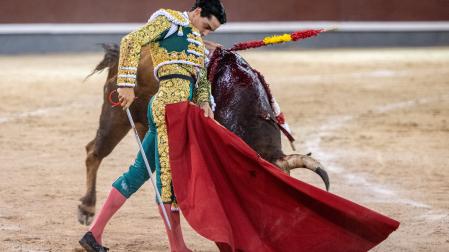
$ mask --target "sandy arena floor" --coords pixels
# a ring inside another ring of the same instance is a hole
[[[298,140],[296,145],[301,153],[311,152],[326,165],[331,177],[331,192],[352,200],[399,220],[401,227],[373,251],[449,251],[449,48],[419,49],[324,50],[318,51],[253,52],[244,54],[248,61],[265,75]],[[97,128],[105,73],[97,75],[82,83],[83,79],[102,58],[102,54],[76,54],[72,55],[0,56],[0,251],[81,251],[78,241],[87,228],[78,224],[76,213],[77,201],[85,192],[84,145],[94,137]],[[168,251],[168,244],[149,183],[123,207],[106,228],[103,243],[114,251]],[[103,163],[98,176],[98,208],[103,202],[114,179],[127,169],[137,150],[133,137],[130,133]],[[199,236],[183,221],[187,244],[196,251],[217,251],[214,244]],[[321,187],[319,178],[305,170],[293,172],[295,177]],[[286,144],[285,151],[291,151]]]

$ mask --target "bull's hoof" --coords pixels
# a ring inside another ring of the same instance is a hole
[[[86,225],[86,226],[91,224],[93,220],[95,213],[94,207],[90,207],[80,204],[82,205],[78,205],[78,220],[82,225]]]

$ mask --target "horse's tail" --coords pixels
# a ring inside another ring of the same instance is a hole
[[[109,80],[117,75],[118,70],[119,52],[119,47],[118,45],[113,43],[109,44],[102,43],[101,45],[103,48],[105,52],[104,58],[102,60],[95,68],[85,79],[85,80],[89,78],[89,77],[98,72],[100,72],[106,68],[109,68],[107,80]]]

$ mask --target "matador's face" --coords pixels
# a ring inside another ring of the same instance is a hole
[[[211,32],[216,31],[214,30],[218,29],[221,24],[217,18],[215,16],[211,15],[211,17],[202,17],[201,14],[201,8],[196,8],[195,10],[191,11],[189,17],[191,22],[193,26],[199,30],[202,36],[205,36]]]

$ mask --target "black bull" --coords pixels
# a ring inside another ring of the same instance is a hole
[[[214,114],[217,121],[240,137],[262,157],[288,173],[295,168],[307,168],[317,173],[324,180],[327,190],[329,186],[329,180],[326,171],[321,168],[321,164],[309,156],[300,154],[286,155],[282,152],[281,139],[281,131],[275,120],[275,115],[270,103],[271,95],[262,75],[254,69],[238,54],[225,50],[217,49],[211,58],[208,69],[209,80],[212,84],[212,92],[216,105]],[[95,138],[86,145],[87,156],[86,161],[87,192],[81,199],[81,203],[78,207],[78,218],[81,223],[86,225],[90,224],[95,213],[96,195],[96,177],[99,166],[103,158],[110,154],[115,147],[131,128],[125,113],[119,108],[113,108],[110,103],[110,96],[116,88],[117,67],[119,54],[118,45],[103,45],[106,52],[104,58],[97,66],[93,73],[109,68],[107,80],[104,86],[104,100],[100,117],[100,124]],[[147,122],[147,100],[157,92],[158,84],[154,77],[147,73],[152,73],[153,66],[148,51],[143,47],[138,73],[137,86],[135,91],[138,98],[130,108],[134,118],[139,135],[142,139],[148,129]]]

